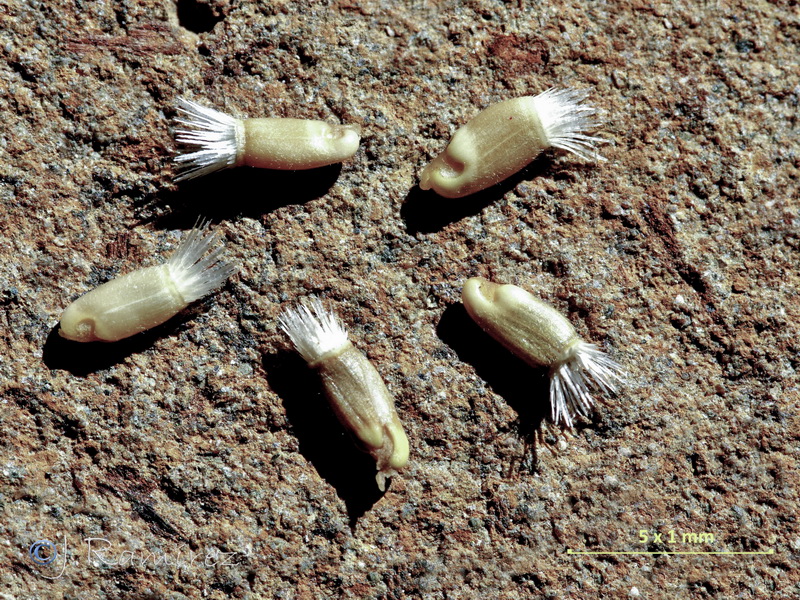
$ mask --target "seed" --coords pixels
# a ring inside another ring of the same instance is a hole
[[[534,367],[547,367],[550,371],[551,418],[554,423],[571,427],[577,415],[588,416],[594,402],[590,392],[597,390],[614,393],[616,389],[615,382],[624,382],[621,366],[592,344],[581,339],[570,322],[554,308],[516,285],[494,283],[479,277],[468,279],[463,288],[462,299],[467,312],[482,329],[513,353]]]
[[[594,145],[605,141],[585,134],[599,125],[594,108],[581,102],[588,96],[584,91],[552,88],[536,96],[528,96],[507,100],[490,106],[457,130],[446,149],[424,168],[420,177],[420,188],[424,190],[432,189],[443,197],[456,198],[475,193],[502,181],[531,163],[543,150],[554,147],[569,151],[586,160],[606,160],[594,151]]]
[[[62,337],[79,342],[101,341],[113,342],[146,330],[165,322],[191,303],[219,287],[236,269],[220,259],[221,247],[214,250],[206,257],[202,257],[215,241],[217,234],[208,232],[208,222],[198,224],[185,238],[171,257],[163,264],[139,269],[110,280],[80,297],[68,306],[61,317],[59,333]]]
[[[179,117],[175,120],[179,125],[175,132],[176,142],[186,147],[186,151],[175,157],[180,172],[174,180],[179,181],[195,178],[227,167],[242,166],[286,170],[310,169],[341,162],[353,156],[359,147],[360,129],[357,125],[335,125],[316,120],[270,118],[237,119],[227,114],[182,98],[178,102]]]
[[[408,463],[409,444],[394,406],[394,401],[377,370],[362,352],[353,346],[343,325],[335,314],[326,310],[319,299],[315,297],[283,312],[279,317],[279,324],[308,365],[319,371],[326,394],[334,411],[342,425],[357,438],[376,461],[378,471],[376,478],[380,491],[385,491],[385,481]]]

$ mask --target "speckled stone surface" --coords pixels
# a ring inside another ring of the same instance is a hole
[[[800,597],[799,328],[800,23],[796,2],[461,2],[157,0],[2,0],[0,15],[0,599],[386,599],[691,598],[791,599]],[[553,86],[592,88],[591,100],[604,112],[607,163],[592,164],[552,151],[510,180],[470,198],[447,201],[416,187],[418,172],[461,124],[490,103]],[[460,285],[474,274],[518,284],[564,310],[584,338],[596,342],[626,367],[630,384],[616,397],[601,397],[595,414],[569,433],[547,423],[547,373],[523,366],[471,323],[460,303]],[[412,462],[383,495],[377,490],[372,459],[355,449],[328,408],[318,383],[275,326],[279,312],[307,294],[319,294],[337,311],[386,380],[412,443]],[[55,330],[67,303],[112,276],[166,257],[200,214],[213,219],[239,272],[223,289],[159,328],[114,345],[68,345]],[[302,174],[235,169],[177,187],[173,182],[171,122],[180,95],[241,115],[303,117],[362,125],[362,146],[352,161]],[[56,561],[38,567],[28,554],[32,544],[44,538],[56,543]],[[771,552],[753,555],[665,555],[666,551]],[[651,551],[640,555],[573,555],[567,551]]]

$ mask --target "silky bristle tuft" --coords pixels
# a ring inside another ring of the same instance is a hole
[[[296,349],[307,363],[312,364],[320,360],[323,356],[340,349],[349,343],[346,329],[335,313],[326,309],[318,297],[312,297],[302,301],[295,308],[287,309],[277,318],[281,328],[289,337]]]
[[[184,146],[186,150],[174,158],[180,171],[174,180],[181,181],[194,178],[235,165],[241,145],[241,121],[227,114],[180,97],[178,101],[179,116],[175,120],[179,125],[175,131],[175,142]]]
[[[605,143],[604,139],[586,134],[603,124],[597,117],[597,111],[592,105],[582,103],[590,93],[582,90],[552,88],[534,97],[534,103],[549,145],[571,152],[586,160],[606,161],[595,149],[596,144]]]
[[[220,246],[206,256],[203,256],[217,239],[217,233],[209,231],[210,221],[197,223],[180,244],[175,252],[166,263],[171,277],[176,287],[187,303],[193,302],[219,287],[236,271],[235,267],[220,258],[224,249]]]
[[[550,396],[552,422],[571,428],[574,420],[578,415],[588,417],[594,402],[591,392],[596,390],[612,393],[616,392],[616,384],[624,382],[623,370],[620,365],[591,343],[580,342],[569,359],[555,367],[551,373]]]

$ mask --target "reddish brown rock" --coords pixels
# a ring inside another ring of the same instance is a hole
[[[0,259],[0,584],[0,598],[426,598],[797,598],[799,591],[798,381],[800,257],[797,17],[788,3],[712,5],[663,3],[451,3],[154,1],[54,2],[10,0],[0,15]],[[415,188],[419,171],[461,125],[491,103],[555,86],[593,87],[592,99],[605,114],[608,164],[594,165],[550,152],[516,177],[473,197],[450,202]],[[546,374],[523,367],[471,324],[458,299],[462,282],[477,275],[521,285],[568,314],[583,338],[596,342],[627,368],[630,386],[570,433],[540,422],[548,411]],[[168,253],[200,214],[214,219],[241,271],[221,292],[156,330],[119,344],[91,348],[61,345],[53,329],[68,302],[110,277]],[[370,458],[356,450],[329,411],[313,374],[292,354],[274,322],[281,309],[307,294],[323,294],[387,381],[412,445],[410,466],[379,495]],[[182,186],[173,185],[171,122],[179,95],[237,114],[297,117],[361,124],[363,145],[354,160],[310,174],[230,170]],[[774,551],[773,555],[568,555],[567,551]],[[56,542],[56,565],[36,566],[27,551],[43,538]],[[68,562],[57,578],[66,539]]]

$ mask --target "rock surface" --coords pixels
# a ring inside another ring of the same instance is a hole
[[[800,282],[798,13],[794,2],[433,2],[310,2],[6,0],[0,14],[0,324],[0,599],[373,598],[399,599],[800,598],[799,350]],[[593,89],[591,99],[605,115],[606,163],[591,165],[560,152],[549,152],[513,179],[473,197],[447,201],[416,187],[419,171],[465,121],[492,102],[566,85]],[[471,323],[459,301],[461,283],[474,274],[523,286],[567,313],[583,337],[598,343],[626,367],[630,384],[616,397],[601,398],[594,417],[569,433],[547,423],[547,374],[521,365]],[[307,294],[319,294],[336,310],[387,381],[412,444],[412,463],[381,495],[374,483],[374,463],[352,445],[328,409],[318,383],[275,326],[278,313]],[[79,346],[61,341],[54,327],[68,302],[118,273],[162,260],[201,214],[214,220],[239,271],[224,288],[158,329],[114,345]],[[177,187],[173,182],[171,121],[180,95],[238,115],[302,117],[362,125],[362,149],[346,164],[298,174],[234,169]],[[56,561],[38,567],[28,551],[43,538],[56,543]],[[756,555],[665,555],[666,551],[770,552]],[[571,555],[568,551],[646,551],[637,555]]]

